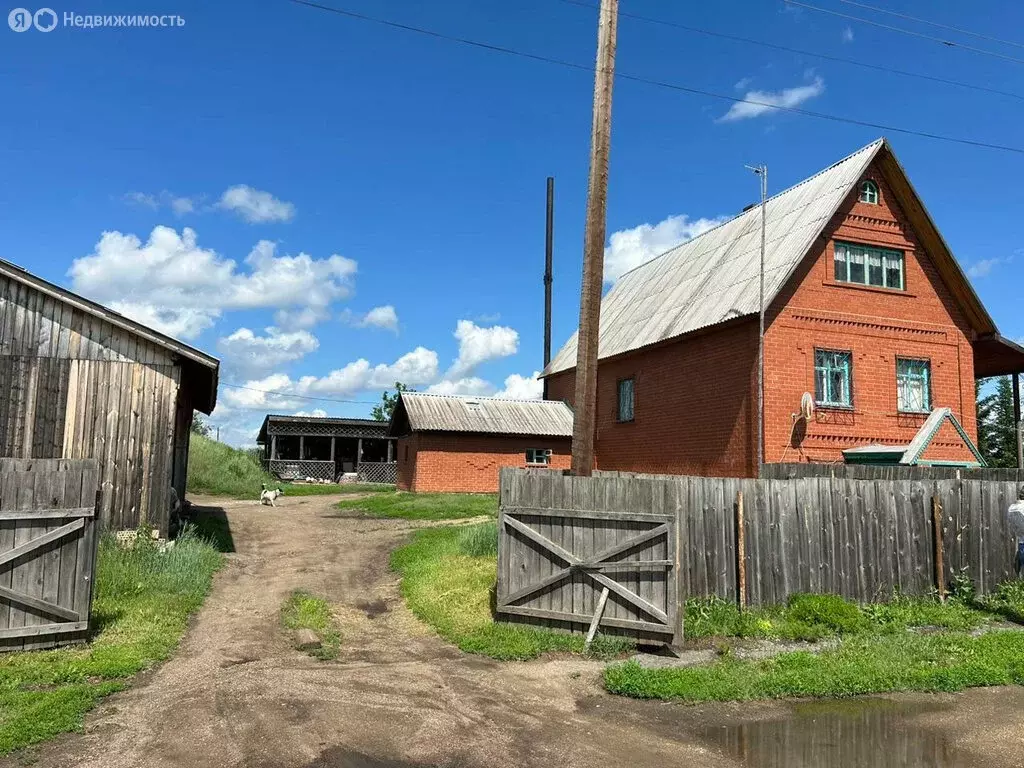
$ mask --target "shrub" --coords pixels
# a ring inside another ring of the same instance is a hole
[[[806,625],[813,635],[818,628],[837,634],[852,634],[864,629],[867,620],[857,605],[837,595],[825,594],[807,594],[799,593],[791,596],[788,601],[788,613],[791,620]]]

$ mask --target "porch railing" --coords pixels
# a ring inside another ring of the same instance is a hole
[[[331,482],[335,481],[335,462],[328,460],[288,460],[277,459],[268,461],[268,470],[282,480],[303,480],[309,476],[317,480],[325,480]]]
[[[397,484],[397,462],[360,462],[357,467],[357,478],[359,482],[372,483],[393,484]]]

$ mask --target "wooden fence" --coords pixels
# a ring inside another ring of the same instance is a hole
[[[658,526],[667,526],[663,549],[643,541],[634,549],[616,551],[614,560],[655,561],[644,570],[607,573],[606,577],[660,610],[660,615],[609,585],[617,603],[600,626],[616,626],[607,619],[645,622],[649,640],[673,634],[680,600],[708,595],[755,605],[778,604],[797,592],[835,593],[860,601],[886,600],[896,593],[922,595],[945,589],[955,578],[968,578],[981,593],[1015,576],[1015,540],[1008,528],[1006,512],[1017,496],[1017,482],[961,479],[870,480],[824,477],[779,480],[632,475],[600,472],[590,479],[503,468],[501,478],[497,612],[501,619],[526,620],[574,630],[583,629],[596,610],[598,581],[591,577],[595,556]],[[631,624],[618,629],[642,629]]]
[[[979,468],[940,466],[830,464],[812,463],[774,463],[762,465],[761,479],[795,479],[811,477],[825,477],[868,480],[924,480],[957,479],[1024,482],[1024,470],[1013,468]]]
[[[97,516],[100,469],[97,460],[23,459],[0,459],[0,650],[29,650],[53,647],[85,638],[88,631],[96,553],[98,543]]]

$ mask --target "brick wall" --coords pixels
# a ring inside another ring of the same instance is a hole
[[[416,433],[398,441],[398,489],[420,492],[498,492],[500,467],[526,467],[526,452],[528,448],[549,449],[553,451],[549,466],[556,469],[569,469],[571,457],[571,442],[570,438],[519,437],[500,435],[478,435],[435,433]]]
[[[950,407],[973,441],[976,437],[972,331],[916,237],[881,174],[872,168],[865,174],[879,185],[879,205],[859,203],[855,193],[833,220],[795,276],[773,304],[765,342],[766,356],[765,461],[841,461],[843,449],[872,443],[905,444],[913,438],[926,417],[897,411],[896,358],[904,357],[930,360],[932,407]],[[834,279],[834,240],[904,251],[905,291],[837,283]],[[818,407],[810,421],[794,420],[803,392],[815,393],[814,352],[816,348],[851,352],[853,364],[853,409],[846,410]]]
[[[947,418],[942,424],[920,458],[921,461],[937,463],[950,462],[973,462],[977,460],[974,454],[964,442],[959,433]]]
[[[711,333],[698,334],[602,362],[598,368],[596,462],[598,469],[658,473],[734,476],[752,476],[755,465],[757,322],[749,318],[719,327]],[[617,422],[617,381],[632,376],[635,381],[634,421],[627,423]],[[549,378],[549,399],[574,402],[574,369]]]

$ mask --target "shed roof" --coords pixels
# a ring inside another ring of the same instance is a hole
[[[267,444],[270,433],[278,433],[296,435],[303,434],[314,436],[385,437],[389,423],[379,420],[358,418],[307,416],[276,414],[268,414],[263,421],[256,440],[257,444]]]
[[[563,437],[571,437],[573,430],[573,412],[563,401],[525,400],[402,392],[392,418],[389,435],[400,435],[415,431],[429,431]]]
[[[63,288],[31,273],[19,266],[0,259],[0,274],[122,329],[175,354],[181,359],[183,368],[189,375],[190,380],[188,384],[194,408],[208,414],[215,408],[219,374],[219,360],[191,346],[131,319],[115,311]]]
[[[599,358],[604,359],[740,317],[759,314],[759,294],[761,213],[756,205],[719,226],[668,251],[623,275],[602,300],[599,336]],[[876,159],[912,223],[976,329],[983,333],[997,330],[942,238],[884,138],[878,139],[820,172],[769,199],[766,204],[765,305],[779,293],[869,167]],[[575,332],[545,369],[544,376],[576,367],[577,336]]]

